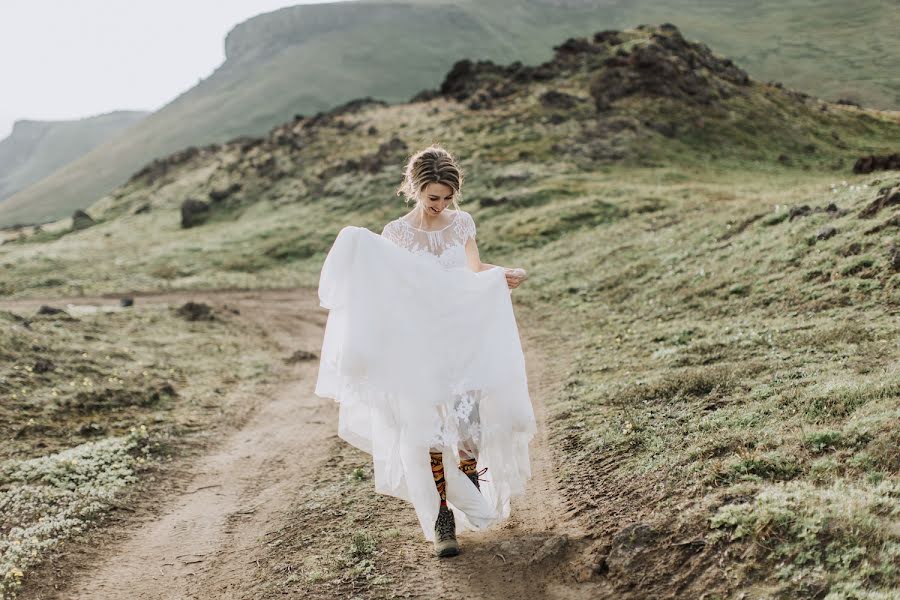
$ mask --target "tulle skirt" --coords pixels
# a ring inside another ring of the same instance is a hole
[[[343,227],[323,263],[319,284],[320,305],[328,310],[315,394],[339,402],[338,436],[372,456],[375,491],[407,500],[413,505],[426,539],[433,540],[440,500],[431,471],[429,452],[432,448],[443,451],[447,502],[456,517],[457,532],[484,528],[509,516],[511,497],[522,493],[531,474],[528,445],[537,428],[528,392],[524,358],[504,270],[497,267],[477,273],[466,268],[446,269],[427,257],[417,255],[362,227]],[[460,450],[477,457],[479,469],[487,468],[478,488],[457,468]]]

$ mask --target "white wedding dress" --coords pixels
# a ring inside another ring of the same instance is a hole
[[[456,518],[457,531],[480,529],[509,516],[511,496],[523,493],[531,472],[527,446],[537,428],[528,391],[524,359],[504,269],[497,267],[477,273],[467,268],[464,244],[477,233],[469,212],[448,210],[454,220],[440,231],[424,231],[399,218],[388,223],[380,236],[362,227],[346,226],[338,234],[322,266],[318,290],[321,306],[328,310],[315,394],[339,401],[339,436],[373,457],[375,490],[412,502],[426,539],[433,540],[440,499],[431,472],[429,449],[443,449],[447,501]],[[457,467],[461,448],[476,454],[479,468],[489,468],[480,481],[481,492]]]

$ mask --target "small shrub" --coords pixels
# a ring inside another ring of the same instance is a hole
[[[833,431],[823,431],[809,434],[804,441],[804,445],[812,452],[817,454],[821,454],[827,451],[833,450],[840,446],[842,440],[842,436],[839,432]]]
[[[792,479],[802,472],[802,468],[794,458],[778,453],[771,453],[766,455],[743,458],[731,463],[718,477],[719,481],[730,482],[744,480],[754,481],[759,480],[784,481]]]

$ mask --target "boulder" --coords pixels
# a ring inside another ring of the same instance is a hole
[[[75,211],[72,217],[72,230],[75,231],[85,229],[95,225],[95,220],[84,211],[79,209]]]
[[[188,228],[203,224],[210,215],[210,207],[209,203],[199,200],[189,198],[182,203],[181,208],[181,224],[182,228]]]
[[[877,170],[900,170],[900,153],[895,153],[888,155],[871,155],[858,158],[853,167],[853,172],[859,174],[867,174]]]

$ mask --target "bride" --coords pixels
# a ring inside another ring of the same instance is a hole
[[[324,261],[319,282],[320,305],[328,310],[315,393],[340,403],[338,433],[342,439],[373,456],[375,491],[412,502],[426,539],[433,541],[438,557],[458,555],[457,531],[482,529],[509,516],[511,497],[522,493],[531,473],[527,446],[536,429],[519,336],[510,295],[527,277],[525,271],[481,262],[476,241],[476,227],[472,216],[458,207],[464,175],[455,158],[439,145],[432,145],[409,158],[404,182],[396,191],[416,204],[407,214],[388,222],[380,235],[362,227],[346,226],[338,234]]]

